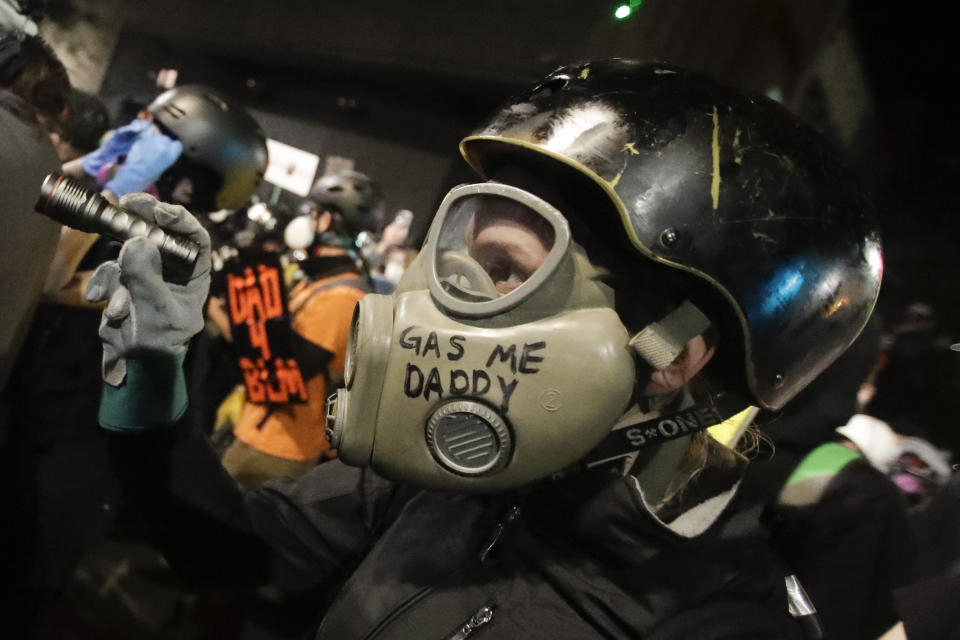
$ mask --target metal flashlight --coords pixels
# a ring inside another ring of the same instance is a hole
[[[122,208],[114,205],[101,195],[70,178],[57,173],[50,173],[40,187],[40,194],[35,207],[36,211],[72,228],[87,232],[105,235],[121,242],[134,237],[144,237],[156,245],[163,256],[174,258],[180,267],[186,267],[190,273],[202,249],[198,244],[188,239],[176,236]]]

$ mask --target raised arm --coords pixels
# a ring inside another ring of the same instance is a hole
[[[111,433],[111,462],[124,487],[124,519],[139,535],[161,549],[179,574],[197,582],[234,588],[270,585],[273,593],[293,595],[320,590],[336,591],[344,572],[369,545],[379,504],[392,499],[392,486],[339,463],[327,463],[294,484],[279,482],[256,492],[243,494],[225,473],[203,436],[177,423],[188,405],[182,366],[189,339],[203,326],[203,307],[209,286],[210,262],[209,237],[200,224],[182,207],[161,203],[142,193],[122,198],[121,206],[168,231],[196,242],[203,248],[190,276],[181,284],[163,280],[161,254],[149,240],[135,237],[125,243],[118,259],[99,266],[87,291],[87,300],[107,302],[99,331],[104,344],[103,376],[105,385],[100,415],[101,425]]]

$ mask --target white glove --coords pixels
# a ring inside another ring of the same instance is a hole
[[[120,198],[121,207],[173,234],[185,237],[200,245],[201,250],[189,280],[183,285],[166,282],[162,277],[160,252],[152,242],[141,236],[125,241],[117,260],[104,263],[97,268],[90,281],[85,296],[89,302],[108,301],[102,317],[99,332],[104,347],[102,373],[104,381],[115,387],[121,385],[127,373],[127,358],[135,358],[140,354],[166,354],[183,357],[188,341],[204,327],[203,311],[210,284],[211,259],[209,234],[184,207],[160,202],[148,194],[134,193]]]

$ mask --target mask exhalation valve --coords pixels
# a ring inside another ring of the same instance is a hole
[[[347,392],[341,389],[333,394],[327,399],[326,408],[326,419],[325,434],[330,445],[335,449],[339,449],[341,445],[343,432],[343,425],[346,421],[347,403]]]
[[[501,469],[509,460],[513,445],[510,432],[504,420],[493,410],[484,404],[467,400],[448,402],[436,410],[428,420],[426,432],[427,443],[434,457],[447,469],[457,474],[473,476],[485,474]]]

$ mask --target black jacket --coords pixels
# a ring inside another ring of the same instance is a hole
[[[43,285],[47,269],[56,249],[60,226],[53,221],[32,212],[45,174],[59,168],[57,157],[47,133],[38,123],[32,108],[17,96],[5,89],[0,88],[0,230],[0,300],[3,306],[0,316],[0,398],[3,398],[3,389],[18,352]]]
[[[916,548],[907,521],[905,504],[898,490],[886,477],[863,460],[854,460],[841,469],[826,487],[822,496],[815,504],[803,507],[771,506],[765,515],[772,532],[773,543],[787,564],[798,576],[816,608],[828,640],[872,640],[879,637],[898,620],[893,594],[894,589],[908,582]]]
[[[643,507],[630,479],[602,471],[549,482],[519,495],[477,496],[417,490],[394,485],[371,473],[335,462],[323,464],[296,481],[276,482],[242,497],[230,486],[210,455],[190,437],[158,434],[118,438],[119,466],[145,529],[182,574],[235,587],[241,582],[271,585],[259,594],[298,602],[318,616],[299,618],[303,624],[319,624],[316,638],[551,638],[789,638],[794,632],[783,595],[783,573],[770,555],[756,519],[759,510],[748,497],[738,496],[702,535],[684,539],[660,523]]]

